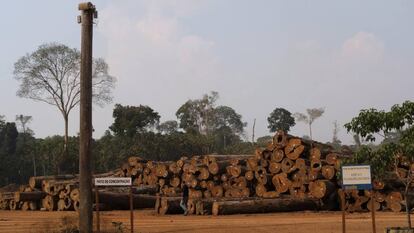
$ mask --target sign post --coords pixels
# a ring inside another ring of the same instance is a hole
[[[129,186],[130,188],[130,203],[131,219],[130,217],[131,225],[131,233],[133,233],[133,198],[132,193],[133,195],[132,185],[132,181],[131,177],[107,177],[103,178],[95,178],[95,192],[96,198],[95,196],[96,206],[96,214],[97,220],[96,218],[97,224],[97,232],[100,233],[100,228],[99,207],[99,199],[98,186]]]
[[[99,206],[99,195],[97,186],[95,186],[95,199],[96,217],[97,233],[100,233],[100,223]]]
[[[340,202],[342,214],[342,232],[345,233],[346,233],[346,227],[345,220],[346,222],[345,215],[345,194],[343,190],[341,189],[337,191],[339,192],[338,193],[340,198]]]
[[[131,229],[131,233],[135,232],[134,231],[134,227],[133,218],[134,220],[133,213],[133,198],[132,193],[133,195],[132,183],[130,186],[130,217]]]
[[[342,225],[343,233],[345,233],[345,195],[344,190],[350,190],[354,189],[361,190],[371,190],[371,201],[372,221],[373,233],[376,233],[375,218],[374,200],[374,196],[372,190],[371,168],[370,165],[348,165],[346,166],[342,166],[342,195],[340,192],[341,202],[341,208],[343,212],[342,215]]]

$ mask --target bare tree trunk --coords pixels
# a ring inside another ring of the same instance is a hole
[[[65,124],[64,141],[64,155],[67,156],[68,154],[68,119],[69,117],[67,113],[64,113],[64,120]]]
[[[309,134],[311,141],[313,140],[312,133],[311,123],[309,123],[309,128],[310,136]]]
[[[253,123],[252,132],[252,143],[254,146],[255,142],[255,130],[256,118],[255,118]]]

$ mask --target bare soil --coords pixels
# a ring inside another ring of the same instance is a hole
[[[134,211],[134,224],[135,232],[145,233],[150,232],[167,232],[174,233],[190,232],[211,233],[226,233],[230,232],[241,233],[268,233],[266,232],[289,233],[307,232],[316,233],[328,233],[341,232],[341,212],[301,212],[245,215],[209,216],[185,216],[177,215],[157,216],[150,210]],[[26,232],[35,233],[50,233],[59,232],[59,229],[69,228],[78,221],[76,212],[52,212],[36,211],[32,212],[28,211],[0,211],[0,233]],[[117,232],[115,226],[116,222],[122,223],[123,232],[129,232],[130,226],[129,222],[130,216],[130,212],[126,211],[109,211],[105,212],[101,212],[101,232]],[[346,215],[347,225],[347,233],[367,233],[372,232],[371,213],[354,213]],[[380,212],[376,214],[377,232],[384,232],[384,227],[395,226],[406,226],[406,219],[403,213],[399,214],[388,212]]]

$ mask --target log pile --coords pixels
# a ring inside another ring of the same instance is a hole
[[[375,180],[373,182],[373,190],[367,191],[369,190],[360,191],[362,190],[346,190],[344,193],[346,202],[345,209],[349,212],[371,211],[373,205],[376,211],[384,210],[385,211],[400,212],[405,209],[406,201],[403,194],[406,187],[404,182],[412,182],[414,171],[414,164],[406,157],[398,154],[395,159],[395,172],[387,173],[383,181]],[[408,196],[414,196],[409,191]],[[409,203],[411,207],[414,203]]]
[[[181,183],[189,187],[189,197],[188,204],[189,214],[206,214],[247,213],[276,211],[316,209],[333,209],[338,206],[336,196],[337,186],[336,174],[340,166],[338,154],[332,153],[332,149],[324,145],[317,143],[312,144],[299,138],[289,136],[282,132],[278,132],[273,139],[272,143],[266,148],[256,151],[255,155],[245,156],[211,156],[184,158],[174,162],[156,164],[152,163],[143,165],[143,173],[137,172],[136,184],[158,184],[160,188],[160,196],[155,208],[157,213],[162,214],[183,212],[179,206]],[[129,169],[136,171],[135,167]]]
[[[20,186],[20,190],[13,192],[8,192],[0,193],[0,209],[5,210],[45,210],[52,211],[56,210],[60,211],[69,210],[77,210],[79,206],[79,190],[78,186],[79,180],[79,175],[59,175],[55,176],[47,176],[31,177],[27,185]],[[95,175],[95,177],[102,177],[121,176],[125,175],[118,171]]]
[[[345,201],[346,199],[345,207],[346,211],[351,212],[356,212],[371,211],[372,207],[372,202],[374,202],[374,207],[375,211],[380,211],[380,210],[396,212],[401,212],[405,207],[405,201],[402,194],[402,191],[385,189],[383,182],[373,181],[373,190],[345,190]],[[377,186],[376,184],[380,183],[380,186]]]
[[[134,208],[155,208],[156,213],[163,215],[183,213],[180,204],[183,185],[189,187],[188,214],[211,214],[215,215],[224,214],[309,210],[339,210],[338,191],[340,187],[336,176],[341,166],[341,154],[337,153],[328,145],[306,140],[286,134],[280,131],[273,137],[273,141],[265,148],[257,149],[255,155],[214,155],[183,157],[176,161],[151,161],[136,157],[131,157],[117,170],[108,173],[95,175],[95,177],[132,177],[134,189]],[[61,176],[31,177],[28,185],[23,187],[17,192],[8,192],[0,193],[0,209],[20,210],[78,210],[79,204],[78,175],[59,175]],[[400,190],[386,182],[374,181],[374,191],[345,191],[346,209],[351,212],[369,210],[373,201],[375,210],[391,210],[399,213],[404,206],[404,200]],[[105,188],[99,192],[100,209],[128,209],[129,197],[129,188]],[[400,166],[402,175],[414,167],[402,161]]]

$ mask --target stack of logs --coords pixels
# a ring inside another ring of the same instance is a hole
[[[373,184],[373,190],[345,190],[345,201],[346,199],[345,207],[346,211],[351,212],[360,212],[368,210],[371,211],[372,207],[372,201],[374,201],[374,207],[375,211],[385,210],[389,210],[394,212],[398,212],[402,211],[404,206],[405,206],[405,202],[403,197],[402,192],[395,188],[391,189],[387,188],[384,182],[374,181]]]
[[[376,211],[383,210],[390,210],[394,212],[399,212],[405,209],[406,201],[403,194],[405,192],[406,184],[414,182],[414,163],[409,160],[409,158],[398,153],[395,158],[395,172],[387,172],[383,181],[373,181],[373,191],[358,191],[354,190],[345,192],[346,201],[346,208],[348,212],[361,211],[366,209],[371,210],[372,206],[371,201],[374,201],[374,207]],[[408,196],[412,196],[410,192]],[[411,207],[413,203],[409,203]]]
[[[50,176],[30,177],[28,185],[20,186],[20,190],[13,192],[0,192],[0,210],[35,210],[60,211],[73,210],[78,211],[80,198],[79,185],[79,175],[58,175],[56,176]],[[129,188],[120,187],[110,188],[103,187],[99,191],[100,210],[111,209],[129,209]],[[147,186],[142,185],[133,188],[134,208],[153,208],[155,204],[156,198],[155,194],[157,190],[155,186]],[[94,175],[95,178],[100,177],[125,177],[125,173],[120,169],[111,172]]]
[[[341,155],[337,153],[328,145],[291,136],[279,131],[267,148],[257,149],[255,155],[215,155],[184,157],[176,161],[150,161],[137,157],[130,157],[118,170],[104,174],[95,175],[95,177],[133,177],[135,208],[154,208],[158,214],[166,214],[183,213],[180,204],[184,184],[189,188],[188,214],[222,214],[309,210],[339,210],[339,205],[337,192],[340,186],[336,177],[341,165]],[[29,181],[29,185],[14,193],[0,193],[0,209],[45,210],[77,210],[79,202],[78,175],[64,175],[62,176],[32,177]],[[371,196],[376,210],[385,209],[400,212],[404,202],[400,190],[388,187],[390,182],[374,181],[374,191],[346,191],[346,207],[348,211],[365,211],[371,208]],[[116,190],[100,190],[99,202],[110,209],[128,209],[128,189],[118,189]],[[401,161],[401,174],[414,167]]]
[[[188,214],[216,214],[270,212],[277,211],[317,209],[332,209],[337,207],[337,187],[336,174],[340,166],[339,155],[332,152],[331,148],[318,143],[313,143],[289,136],[282,132],[278,132],[274,137],[272,143],[266,148],[256,151],[255,155],[247,156],[211,156],[183,158],[175,162],[163,163],[148,162],[143,165],[138,158],[130,158],[129,163],[124,166],[128,174],[136,177],[135,184],[157,184],[160,188],[160,197],[156,204],[156,212],[160,214],[175,213],[181,212],[179,205],[180,198],[175,197],[180,195],[182,182],[189,187]]]

